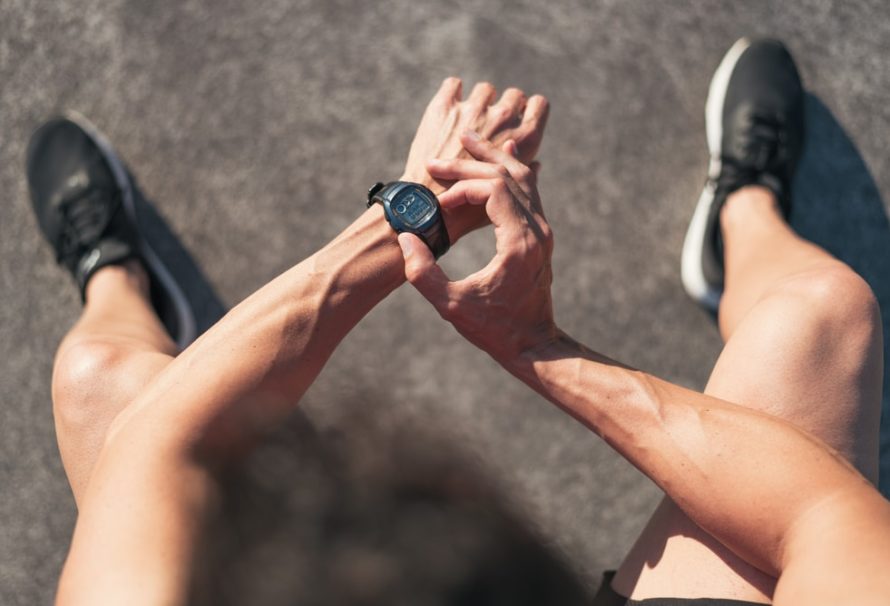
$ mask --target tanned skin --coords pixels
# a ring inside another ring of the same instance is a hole
[[[379,205],[373,205],[324,248],[264,286],[240,304],[178,356],[169,359],[136,395],[118,394],[124,408],[110,421],[95,458],[81,452],[77,462],[79,516],[57,596],[57,604],[183,604],[186,600],[203,521],[216,493],[215,469],[248,450],[257,439],[292,411],[340,341],[378,302],[405,281],[404,264],[397,240]],[[496,101],[495,90],[489,83],[478,84],[464,101],[459,79],[446,79],[426,110],[411,147],[403,179],[424,184],[440,194],[450,182],[431,178],[425,163],[436,157],[466,156],[459,134],[468,127],[487,133],[522,161],[531,163],[541,141],[548,113],[547,99],[510,88]],[[480,207],[466,206],[443,213],[452,243],[487,221]]]
[[[794,425],[773,416],[686,389],[608,359],[572,339],[554,322],[551,294],[553,237],[538,196],[534,171],[477,134],[468,131],[461,140],[474,158],[429,163],[432,175],[458,182],[440,197],[443,207],[483,206],[495,229],[497,253],[486,267],[462,281],[450,281],[415,235],[400,234],[408,279],[467,340],[488,353],[508,371],[592,430],[655,482],[693,521],[746,561],[779,580],[773,598],[776,605],[887,604],[890,589],[890,505],[857,470],[829,446]]]

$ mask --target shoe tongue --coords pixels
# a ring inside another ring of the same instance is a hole
[[[106,226],[110,215],[108,205],[96,199],[107,194],[95,189],[86,189],[73,194],[65,203],[65,210],[68,221],[78,240],[82,243],[94,241],[99,237]]]
[[[70,266],[73,260],[80,260],[84,255],[84,249],[92,247],[101,237],[120,203],[113,191],[80,182],[75,179],[69,179],[68,183],[57,195],[53,203],[59,210],[58,216],[62,222],[57,243],[58,261]]]
[[[787,118],[780,112],[770,110],[760,107],[756,107],[749,104],[744,104],[735,112],[734,123],[736,148],[731,155],[735,157],[737,161],[748,169],[760,172],[769,170],[784,162],[785,148],[785,142],[782,135]]]

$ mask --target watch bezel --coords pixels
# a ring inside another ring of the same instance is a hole
[[[380,201],[384,209],[384,214],[388,222],[396,232],[408,232],[420,235],[425,233],[442,219],[441,207],[435,194],[428,188],[418,183],[406,182],[397,182],[378,189],[371,197],[371,201]],[[410,226],[405,223],[391,205],[399,195],[409,188],[415,189],[433,204],[434,210],[423,222],[415,226]]]

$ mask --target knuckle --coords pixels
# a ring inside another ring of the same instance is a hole
[[[509,174],[505,175],[502,174],[499,178],[495,179],[492,185],[492,193],[495,195],[500,196],[505,194],[509,192],[509,187],[507,183],[507,179],[509,176]]]
[[[546,250],[549,252],[552,252],[554,243],[554,237],[552,229],[545,221],[541,226],[542,236],[542,240]]]
[[[450,298],[439,306],[439,312],[443,319],[450,320],[457,316],[460,310],[460,302],[454,298]]]
[[[511,119],[513,115],[513,112],[510,107],[502,105],[493,108],[494,118],[497,122],[502,123],[507,121]]]
[[[420,276],[418,269],[407,263],[405,267],[405,272],[406,280],[413,285],[417,286]]]
[[[533,231],[529,230],[525,235],[523,239],[524,241],[524,250],[526,254],[532,254],[537,252],[541,247],[541,241]]]
[[[405,270],[406,279],[417,288],[420,289],[424,286],[423,281],[426,272],[424,268],[415,263],[406,263]]]
[[[515,168],[512,175],[515,180],[522,183],[532,183],[531,179],[533,178],[533,171],[523,164],[521,164]]]

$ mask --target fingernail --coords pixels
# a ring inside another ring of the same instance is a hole
[[[464,131],[464,135],[468,138],[475,141],[479,141],[481,138],[479,134],[475,131],[471,129],[468,129]]]

